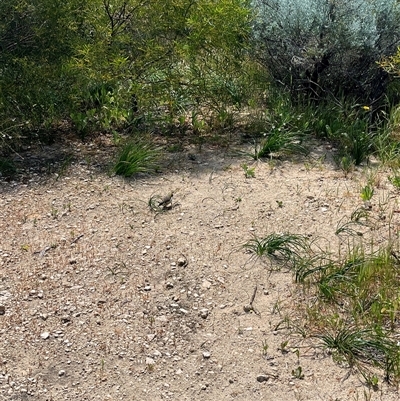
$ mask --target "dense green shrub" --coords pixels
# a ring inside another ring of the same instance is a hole
[[[250,92],[243,69],[250,30],[250,11],[246,0],[224,0],[217,3],[213,0],[180,0],[143,2],[139,0],[91,0],[84,2],[76,0],[5,0],[0,3],[0,114],[2,118],[1,132],[7,131],[12,141],[23,126],[31,132],[48,129],[62,120],[72,121],[76,130],[83,137],[92,130],[111,130],[134,124],[162,124],[168,127],[188,124],[189,116],[193,115],[199,120],[201,114],[216,114],[225,125],[232,120],[229,114],[245,102]]]
[[[365,102],[373,103],[385,93],[387,82],[387,74],[378,67],[377,62],[383,57],[394,53],[400,39],[400,4],[395,0],[366,1],[362,0],[335,1],[329,0],[253,0],[252,4],[257,16],[253,29],[254,33],[256,57],[267,67],[274,80],[291,89],[293,96],[303,92],[320,97],[330,93],[357,97]]]

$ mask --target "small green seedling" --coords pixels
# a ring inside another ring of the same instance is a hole
[[[395,175],[393,176],[389,176],[388,178],[389,180],[396,189],[400,189],[400,175]]]
[[[302,368],[303,367],[299,366],[297,368],[292,370],[292,376],[297,379],[304,379],[304,374],[302,372]]]
[[[374,193],[374,188],[369,185],[366,185],[366,186],[362,188],[361,193],[361,197],[363,201],[367,201],[371,200],[372,197]]]
[[[254,178],[255,176],[255,167],[251,168],[246,164],[244,164],[241,166],[244,172],[246,178]]]
[[[368,377],[366,377],[366,381],[367,385],[375,390],[377,390],[378,389],[379,379],[376,375],[372,375]]]
[[[279,350],[284,354],[288,353],[289,352],[287,347],[288,343],[288,340],[284,341],[280,344]]]
[[[354,168],[354,162],[352,158],[348,156],[343,156],[339,161],[339,165],[342,171],[344,172],[346,177]]]
[[[267,342],[265,339],[262,343],[262,355],[265,356],[266,356],[268,351],[268,347],[269,347]]]
[[[298,363],[299,363],[300,356],[300,352],[298,348],[293,351],[297,357]]]

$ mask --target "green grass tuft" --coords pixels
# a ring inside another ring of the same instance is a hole
[[[151,173],[156,171],[159,167],[159,162],[161,155],[161,151],[153,143],[146,139],[140,138],[141,139],[132,140],[122,146],[121,150],[114,168],[114,170],[117,175],[121,175],[125,177],[130,177],[139,173]]]
[[[266,256],[275,260],[281,260],[285,262],[291,262],[295,263],[296,260],[301,257],[301,253],[305,251],[309,246],[307,237],[301,235],[289,234],[278,234],[274,233],[263,238],[259,238],[255,236],[244,244],[243,248],[252,253],[257,257],[261,258]]]
[[[392,373],[399,371],[399,353],[400,349],[396,342],[392,340],[383,333],[377,333],[369,329],[362,329],[352,326],[346,326],[334,332],[327,332],[318,336],[324,345],[334,353],[337,359],[343,358],[348,362],[350,366],[357,366],[361,371],[365,371],[365,364],[372,365],[382,368],[385,372],[386,379],[389,380]]]

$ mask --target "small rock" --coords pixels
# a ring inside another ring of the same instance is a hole
[[[252,305],[248,304],[250,305],[245,305],[243,308],[244,312],[248,313],[252,311],[253,311],[253,309]]]
[[[204,280],[202,284],[202,287],[206,289],[210,289],[211,287],[211,283],[209,281],[205,280]]]
[[[181,267],[185,267],[187,264],[187,260],[185,258],[181,257],[177,260],[177,265]]]
[[[171,282],[167,282],[166,287],[167,289],[171,289],[174,288],[174,284]]]
[[[65,315],[61,317],[62,324],[63,323],[67,323],[71,321],[71,319],[69,315]]]
[[[209,359],[211,357],[211,353],[208,351],[204,351],[202,354],[204,359]]]
[[[42,332],[44,333],[40,333],[42,334],[40,335],[42,339],[48,339],[50,335],[50,333],[48,332]]]
[[[209,314],[209,310],[207,309],[201,309],[199,312],[199,316],[204,319],[206,319],[207,318]]]
[[[155,364],[155,360],[154,359],[150,357],[146,357],[146,365],[153,365]]]
[[[65,375],[65,370],[61,370],[58,372],[58,376],[61,377]]]
[[[4,305],[0,305],[0,315],[4,315],[5,313],[5,306]]]
[[[264,374],[259,374],[256,379],[257,381],[261,383],[264,382],[268,381],[269,380],[269,376],[268,376]]]
[[[367,210],[371,210],[372,208],[372,203],[369,201],[365,201],[364,204],[364,209]]]
[[[144,288],[144,291],[151,291],[151,286],[150,285],[146,285]]]
[[[147,337],[148,341],[152,342],[151,341],[156,337],[156,334],[148,334]]]

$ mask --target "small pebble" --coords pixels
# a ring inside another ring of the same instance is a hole
[[[146,365],[153,365],[155,364],[155,360],[154,359],[150,357],[146,357]]]
[[[202,282],[202,287],[206,289],[210,289],[211,287],[211,283],[209,281],[205,280]]]
[[[256,379],[257,381],[261,383],[264,382],[268,381],[269,379],[269,377],[267,375],[263,374],[259,374]]]
[[[204,319],[206,319],[208,317],[209,313],[208,309],[201,309],[199,312],[199,316]]]
[[[181,257],[177,260],[177,265],[181,267],[185,267],[187,264],[187,260],[185,258]]]
[[[253,309],[252,305],[248,304],[250,305],[245,305],[243,308],[244,312],[248,313],[252,311]]]
[[[50,333],[48,332],[45,332],[41,333],[41,338],[44,339],[48,339],[50,335]]]
[[[65,370],[61,370],[58,372],[58,376],[61,377],[65,375]]]

